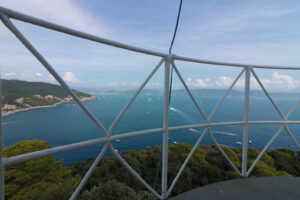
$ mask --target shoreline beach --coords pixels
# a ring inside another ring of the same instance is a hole
[[[2,117],[6,117],[4,118],[11,116],[20,112],[22,112],[36,109],[40,109],[45,108],[54,107],[63,103],[67,103],[76,102],[74,101],[61,101],[59,102],[58,102],[52,105],[39,106],[35,106],[27,108],[18,109],[5,112],[2,111]],[[88,101],[96,101],[100,99],[98,97],[94,98],[86,99],[86,97],[79,99],[83,102]]]

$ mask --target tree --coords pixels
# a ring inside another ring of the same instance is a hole
[[[72,193],[74,187],[80,182],[80,176],[77,175],[72,177],[70,169],[62,165],[63,160],[55,161],[54,156],[46,156],[41,158],[32,160],[14,165],[5,168],[5,191],[6,199],[54,199],[68,199]],[[30,141],[22,141],[4,149],[4,157],[9,157],[45,149],[52,147],[47,142],[40,140],[32,140]]]
[[[81,196],[80,195],[79,200],[99,200],[97,199],[106,200],[121,200],[119,199],[126,200],[142,200],[153,199],[151,194],[143,192],[137,193],[130,187],[123,183],[121,183],[115,180],[111,180],[106,183],[100,183],[99,186],[94,186],[89,192],[88,190],[83,192]]]
[[[290,149],[278,149],[270,152],[269,151],[270,156],[274,159],[274,164],[277,170],[282,170],[294,176],[300,176],[300,156],[299,151],[294,151]]]

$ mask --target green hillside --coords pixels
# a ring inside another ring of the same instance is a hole
[[[17,80],[9,80],[1,79],[2,91],[2,98],[3,104],[15,105],[19,108],[24,108],[26,104],[30,106],[37,106],[52,105],[56,103],[61,102],[56,98],[65,99],[69,96],[65,90],[61,86],[53,84],[42,82],[32,82]],[[89,94],[74,90],[77,95],[81,97],[91,97],[91,95]],[[37,95],[44,97],[50,95],[57,97],[53,99],[49,99],[41,98],[37,97]],[[24,98],[23,104],[15,101],[20,98]]]

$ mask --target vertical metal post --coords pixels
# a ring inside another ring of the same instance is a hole
[[[242,175],[243,177],[247,177],[247,164],[248,138],[248,130],[249,112],[249,102],[250,84],[250,67],[245,67],[245,77],[244,102],[244,120],[243,137],[242,156]]]
[[[162,157],[162,195],[163,199],[167,199],[167,183],[168,163],[168,128],[169,108],[169,100],[170,90],[169,92],[170,86],[170,57],[165,58],[165,68],[164,87],[164,107],[163,126],[164,130],[163,137]]]
[[[4,184],[4,171],[3,154],[3,144],[2,127],[2,88],[1,79],[0,82],[0,200],[4,200],[5,199]]]

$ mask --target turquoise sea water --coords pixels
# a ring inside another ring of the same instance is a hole
[[[54,146],[58,146],[100,137],[104,137],[101,132],[79,107],[76,103],[65,103],[54,107],[32,110],[18,113],[9,117],[3,119],[4,146],[7,146],[23,140],[38,139],[44,140]],[[128,133],[128,132],[154,128],[159,128],[163,126],[163,96],[159,95],[140,95],[131,106],[115,127],[113,134]],[[88,107],[107,129],[114,119],[131,97],[131,95],[99,95],[99,101],[85,102]],[[172,97],[169,116],[169,122],[170,126],[175,126],[202,123],[205,122],[189,97],[184,95]],[[232,121],[243,121],[243,97],[228,96],[213,118],[211,122]],[[279,115],[266,98],[260,97],[251,97],[250,104],[250,120],[281,120]],[[122,140],[113,144],[118,151],[124,151],[130,149],[143,149],[147,146],[162,145],[162,135],[159,133]],[[235,143],[242,140],[242,134],[243,126],[230,126],[214,127],[211,129],[219,143],[232,147],[242,147]],[[278,129],[281,125],[249,125],[249,137],[252,142],[249,146],[261,149]],[[103,145],[97,145],[89,147],[58,154],[54,155],[58,159],[64,159],[64,164],[68,164],[86,159],[97,155]],[[182,142],[190,144],[194,144],[200,135],[203,129],[186,129],[188,130],[174,131],[169,133],[170,138],[169,143]],[[222,96],[196,96],[197,101],[207,115],[211,112],[221,97]],[[281,148],[285,147],[295,149],[295,145],[284,130],[271,146],[271,148]],[[293,98],[280,98],[276,97],[275,101],[279,106],[281,110],[285,113],[296,103],[297,99]],[[300,141],[300,125],[289,125],[289,127],[297,139]],[[290,120],[300,120],[300,107],[290,116]],[[208,135],[202,140],[202,144],[213,144]],[[111,153],[107,151],[107,156]]]

